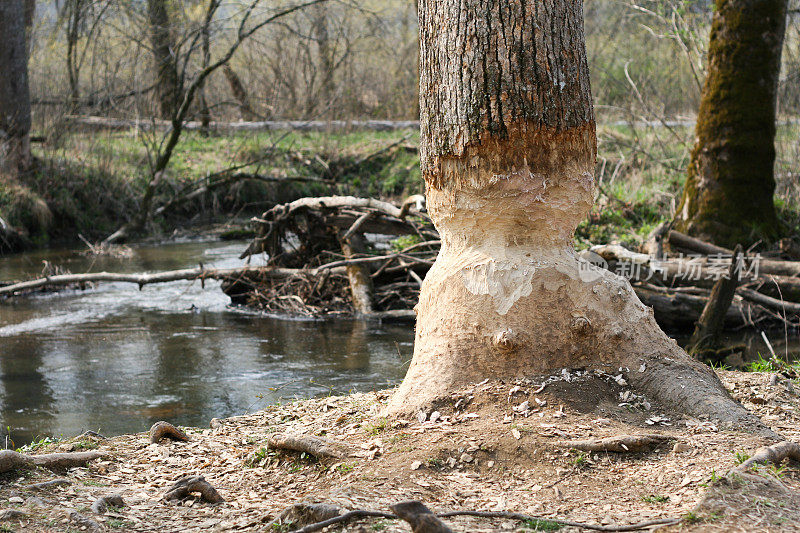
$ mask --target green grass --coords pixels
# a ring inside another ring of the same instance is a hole
[[[650,495],[642,497],[642,501],[653,504],[658,503],[664,503],[669,501],[669,497],[661,495]]]
[[[556,522],[544,519],[533,519],[529,520],[526,520],[521,523],[521,527],[535,531],[556,531],[561,529],[562,525]]]

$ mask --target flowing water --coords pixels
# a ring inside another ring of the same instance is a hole
[[[211,418],[240,414],[289,399],[385,388],[401,381],[412,350],[413,327],[350,321],[306,321],[268,317],[231,307],[218,282],[207,282],[204,290],[199,283],[181,282],[145,286],[141,292],[133,284],[107,283],[87,291],[67,291],[11,300],[0,298],[0,411],[3,430],[18,446],[41,436],[73,436],[89,429],[110,435],[147,430],[153,422],[164,419],[180,425],[206,426]],[[23,279],[41,271],[44,260],[76,272],[93,271],[136,272],[191,268],[202,262],[206,267],[227,268],[242,265],[237,258],[245,243],[190,242],[135,248],[132,259],[85,257],[71,251],[42,251],[0,258],[0,280]]]

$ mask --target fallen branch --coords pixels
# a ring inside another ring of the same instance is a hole
[[[345,445],[341,443],[327,439],[316,437],[291,434],[278,434],[274,435],[270,435],[267,442],[269,448],[294,451],[307,453],[319,459],[326,458],[342,458],[348,455],[348,451]]]
[[[157,443],[166,438],[173,440],[186,442],[190,438],[183,432],[170,423],[163,421],[159,421],[152,425],[149,431],[150,441],[152,443]]]
[[[203,501],[210,503],[220,503],[225,501],[212,485],[207,482],[203,476],[184,476],[176,481],[167,491],[164,496],[164,500],[169,501],[186,499],[192,493],[199,493]]]
[[[649,450],[673,438],[669,436],[656,434],[648,434],[646,435],[621,435],[600,439],[596,439],[555,442],[556,446],[569,448],[587,452],[616,452],[620,453],[629,452],[637,452],[645,450]]]
[[[27,468],[37,466],[54,470],[58,470],[84,466],[89,462],[102,457],[101,453],[93,451],[85,452],[54,453],[50,454],[34,455],[22,454],[12,450],[2,450],[0,453],[0,473],[18,469]]]

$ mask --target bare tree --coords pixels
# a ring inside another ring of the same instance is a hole
[[[787,0],[716,0],[708,56],[708,72],[703,90],[696,130],[696,141],[688,171],[688,177],[676,215],[676,229],[731,248],[738,243],[748,244],[760,238],[775,238],[779,232],[773,197],[775,186],[773,170],[775,160],[776,100],[786,22]]]
[[[26,3],[21,0],[0,1],[0,38],[2,42],[0,49],[0,111],[0,174],[15,180],[30,167],[31,161],[30,143],[31,113],[28,80],[26,33]]]
[[[595,186],[593,175],[596,153],[595,124],[584,41],[581,0],[544,0],[536,3],[511,0],[420,0],[421,169],[426,182],[428,209],[442,239],[440,252],[420,291],[413,359],[404,381],[390,402],[389,412],[398,413],[418,409],[462,386],[489,378],[511,378],[523,375],[548,374],[565,367],[611,371],[651,397],[686,414],[703,415],[769,432],[756,418],[731,399],[711,370],[695,362],[657,327],[651,310],[640,303],[627,280],[578,260],[572,246],[574,230],[591,208]]]

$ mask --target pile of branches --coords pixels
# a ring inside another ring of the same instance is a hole
[[[236,302],[273,312],[310,316],[353,315],[386,319],[392,318],[401,319],[413,318],[413,310],[422,280],[435,259],[439,246],[438,235],[425,211],[423,195],[415,195],[408,198],[401,206],[373,199],[344,196],[305,198],[274,207],[252,220],[257,234],[241,257],[245,258],[262,253],[268,256],[268,267],[292,270],[294,275],[279,279],[274,277],[258,279],[253,275],[223,281],[223,290]]]

